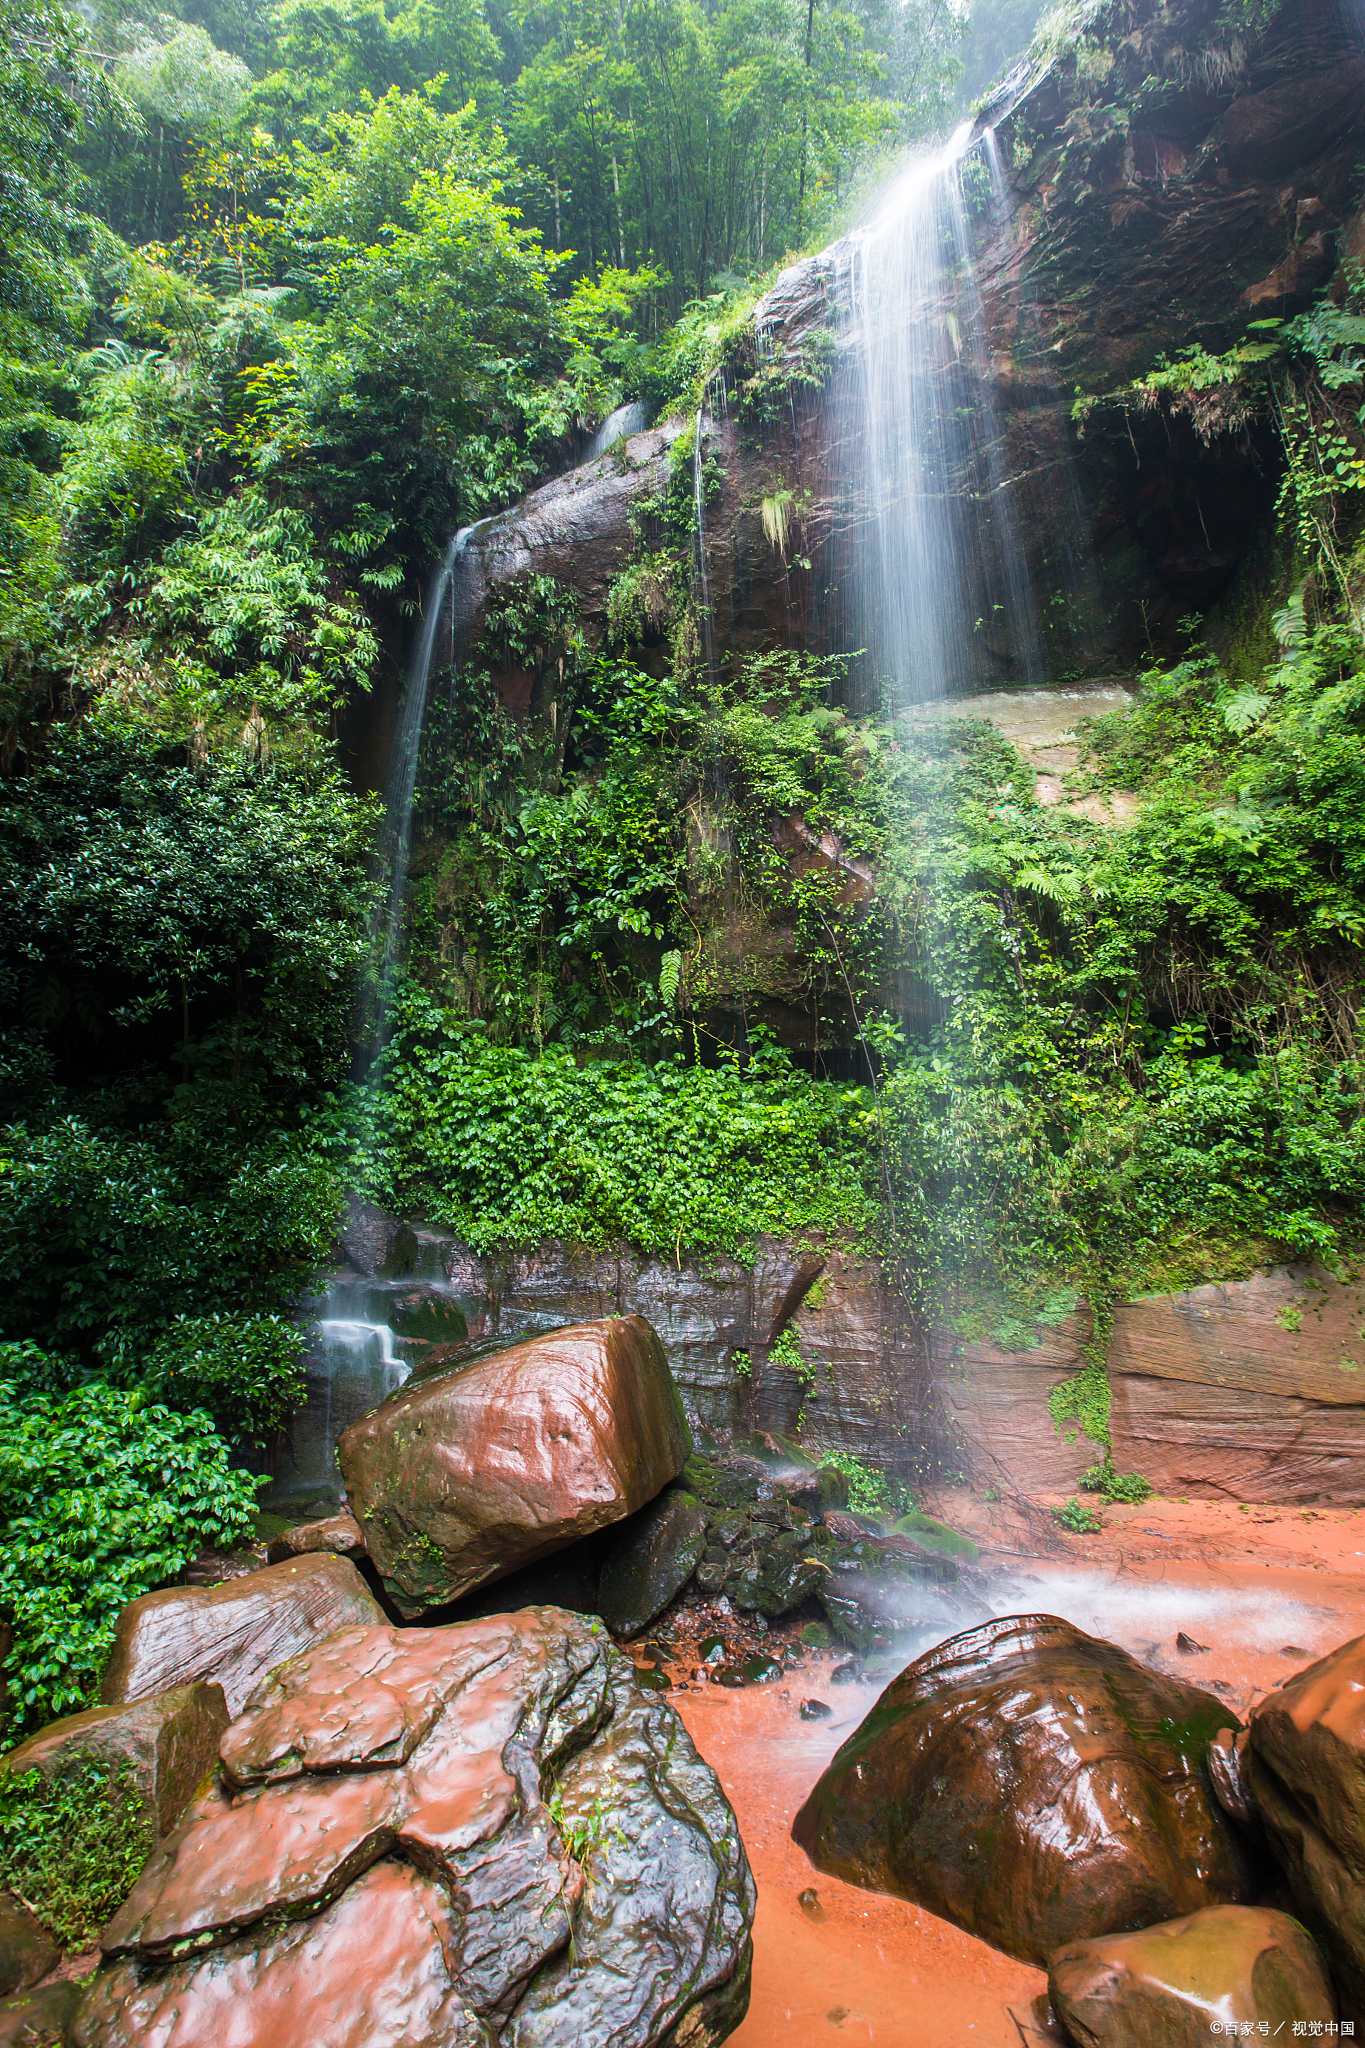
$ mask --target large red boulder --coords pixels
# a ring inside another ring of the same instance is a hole
[[[329,2048],[480,2048],[495,2037],[516,2048],[718,2042],[740,2020],[747,2002],[753,1887],[733,1814],[670,1706],[643,1693],[600,1622],[545,1607],[439,1629],[350,1628],[276,1670],[221,1739],[219,1774],[160,1848],[101,1940],[107,1958],[75,2030],[79,2048],[193,2048],[230,2039],[233,2048],[325,2041]]]
[[[221,1684],[230,1717],[239,1713],[253,1688],[274,1666],[340,1629],[384,1619],[382,1610],[350,1561],[332,1555],[310,1554],[210,1586],[172,1587],[137,1598],[121,1611],[101,1687],[101,1700],[111,1704],[139,1700],[202,1678]]]
[[[798,1815],[792,1833],[819,1868],[849,1882],[910,1898],[1019,1958],[1040,1965],[1065,1941],[1155,1924],[1212,1904],[1249,1900],[1256,1888],[1252,1859],[1235,1825],[1212,1796],[1204,1759],[1212,1735],[1237,1720],[1212,1694],[1148,1670],[1123,1651],[1049,1615],[995,1620],[939,1645],[896,1678],[830,1764]]]
[[[657,1335],[643,1317],[631,1316],[563,1328],[452,1370],[412,1382],[345,1431],[337,1447],[350,1502],[388,1594],[403,1614],[418,1616],[636,1512],[680,1472],[691,1445],[682,1405]]]
[[[1346,1643],[1302,1671],[1260,1702],[1251,1716],[1244,1773],[1254,1808],[1288,1881],[1296,1908],[1323,1945],[1348,2013],[1365,2012],[1365,1636]]]

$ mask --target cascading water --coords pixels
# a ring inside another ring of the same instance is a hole
[[[714,644],[705,527],[705,492],[704,459],[705,421],[704,406],[699,403],[694,430],[694,512],[697,534],[697,553],[700,620],[708,683],[714,683],[715,674]]]
[[[384,1010],[390,994],[399,945],[411,842],[413,808],[418,760],[431,673],[448,592],[452,592],[458,564],[466,552],[473,528],[464,528],[452,538],[428,589],[421,632],[409,671],[396,728],[387,789],[384,840],[390,868],[388,892],[376,919],[373,950],[377,972],[372,1011],[362,1032],[362,1047],[372,1052],[384,1036]]]
[[[587,445],[580,460],[581,465],[600,459],[620,441],[645,430],[649,423],[649,409],[643,401],[633,400],[615,408],[594,433]]]
[[[850,238],[845,287],[858,338],[840,397],[845,496],[850,520],[844,636],[848,645],[867,648],[875,678],[888,684],[901,705],[969,691],[1004,679],[1039,682],[1043,672],[1036,611],[1001,460],[1002,436],[991,392],[985,330],[973,267],[964,168],[979,161],[964,127],[941,155],[916,164],[894,185],[867,226]]]

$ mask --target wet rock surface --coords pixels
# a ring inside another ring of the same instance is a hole
[[[773,1620],[815,1602],[839,1640],[859,1652],[888,1646],[896,1636],[926,1628],[942,1630],[980,1615],[972,1568],[975,1546],[926,1516],[855,1515],[846,1510],[847,1480],[834,1465],[821,1466],[789,1439],[759,1433],[726,1450],[712,1442],[688,1461],[684,1480],[702,1503],[708,1522],[706,1544],[695,1573],[695,1586],[705,1596]]]
[[[1251,1716],[1245,1764],[1245,1782],[1299,1913],[1322,1944],[1348,2013],[1365,2011],[1365,1640],[1363,1636],[1340,1646],[1261,1701]]]
[[[101,1700],[110,1704],[140,1700],[198,1679],[214,1679],[222,1688],[230,1717],[239,1713],[256,1684],[277,1664],[342,1628],[383,1620],[382,1611],[350,1562],[331,1555],[312,1555],[284,1562],[210,1588],[170,1588],[135,1599],[121,1612],[101,1687]]]
[[[1255,1895],[1257,1876],[1246,1842],[1211,1794],[1203,1757],[1212,1736],[1237,1720],[1214,1696],[1143,1667],[1126,1653],[1046,1614],[992,1621],[938,1646],[895,1679],[822,1776],[796,1818],[793,1835],[819,1869],[859,1885],[911,1899],[1021,1959],[1042,1964],[1064,1942],[1155,1924],[1210,1905],[1246,1901]]]
[[[65,2048],[71,2037],[71,2029],[82,2000],[81,1987],[70,1981],[57,1981],[11,1999],[0,2000],[0,2048]]]
[[[322,1553],[357,1559],[367,1555],[363,1534],[353,1515],[343,1513],[293,1525],[272,1538],[267,1549],[268,1562],[273,1564],[311,1553]]]
[[[277,1669],[222,1738],[219,1774],[160,1848],[102,1940],[110,1961],[92,1989],[75,2034],[81,2048],[119,2048],[153,2040],[167,2048],[228,2038],[239,2048],[306,2039],[359,2048],[406,2044],[548,2044],[718,2042],[744,2013],[754,1892],[732,1812],[667,1704],[644,1696],[603,1629],[557,1609],[541,1609],[440,1629],[352,1628]]]
[[[1219,2034],[1239,2031],[1289,2037],[1296,2022],[1321,2024],[1335,2020],[1335,2003],[1313,1938],[1288,1914],[1264,1908],[1225,1905],[1141,1930],[1069,1944],[1054,1954],[1049,1965],[1049,1996],[1070,2040],[1079,2048],[1205,2048]]]
[[[123,1706],[102,1706],[53,1722],[0,1759],[0,1770],[20,1775],[36,1768],[49,1780],[89,1761],[118,1768],[127,1796],[137,1801],[145,1818],[149,1851],[157,1835],[172,1829],[216,1762],[219,1742],[230,1716],[221,1684],[199,1680]]]
[[[10,1996],[35,1984],[53,1968],[59,1959],[59,1952],[47,1930],[23,1902],[9,1893],[0,1891],[0,1996]]]
[[[689,1580],[706,1546],[707,1517],[697,1497],[682,1488],[670,1488],[636,1518],[628,1534],[607,1555],[597,1587],[597,1605],[614,1633],[628,1638],[641,1633],[666,1608]]]
[[[635,1316],[573,1326],[409,1384],[345,1432],[337,1449],[352,1506],[388,1593],[403,1614],[417,1616],[629,1516],[653,1498],[681,1470],[691,1439],[658,1336],[642,1318]]]

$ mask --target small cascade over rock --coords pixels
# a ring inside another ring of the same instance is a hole
[[[581,466],[599,460],[620,443],[645,429],[649,423],[649,408],[643,400],[631,400],[615,408],[595,431],[586,446],[580,459]]]
[[[901,703],[961,694],[1008,679],[1029,683],[1042,681],[1042,660],[1035,604],[1006,481],[1001,430],[991,383],[987,333],[972,260],[971,209],[990,202],[990,174],[967,124],[941,154],[916,162],[892,185],[868,223],[840,246],[841,289],[856,336],[833,396],[834,433],[850,530],[843,592],[843,643],[868,650],[874,679],[892,682]]]

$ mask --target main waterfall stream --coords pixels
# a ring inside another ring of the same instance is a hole
[[[972,144],[968,124],[940,155],[913,164],[887,191],[867,222],[848,240],[842,284],[858,339],[837,395],[836,432],[853,535],[844,635],[846,646],[867,648],[874,673],[901,707],[1002,682],[1038,684],[1043,674],[1037,611],[1001,461],[1002,431],[989,373],[988,348],[972,256],[967,190],[988,178],[982,144]]]

